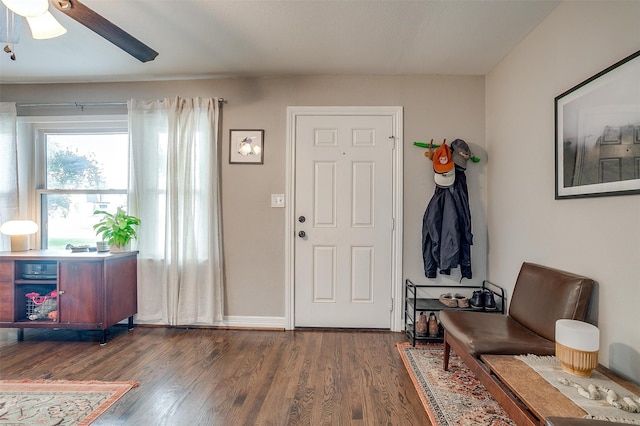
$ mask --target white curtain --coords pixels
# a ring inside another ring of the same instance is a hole
[[[131,192],[129,199],[129,212],[142,220],[138,232],[137,248],[139,252],[138,271],[138,320],[169,325],[212,324],[220,323],[223,318],[223,264],[220,211],[218,132],[219,106],[217,99],[189,99],[176,98],[151,101],[130,100],[128,104],[132,159]]]
[[[15,103],[4,102],[0,104],[0,225],[9,220],[14,220],[19,218],[17,154],[16,123],[16,107]],[[8,237],[0,234],[0,251],[10,251],[10,241]]]

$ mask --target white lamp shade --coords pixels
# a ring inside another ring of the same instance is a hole
[[[582,351],[591,352],[599,350],[599,329],[593,325],[588,323],[574,320],[562,319],[556,322],[556,332],[555,341],[567,347]]]
[[[13,220],[6,222],[0,226],[0,232],[3,234],[12,236],[19,235],[29,235],[34,234],[39,230],[37,223],[29,220]]]
[[[43,14],[36,17],[27,17],[26,19],[31,30],[32,36],[35,39],[48,39],[60,36],[66,33],[67,31],[55,18],[48,10]]]
[[[45,13],[48,9],[49,4],[48,0],[2,0],[2,3],[10,10],[18,15],[25,17],[36,17],[41,15]]]
[[[599,340],[599,331],[597,327],[587,323],[573,320],[562,319],[556,321],[555,336],[555,353],[556,357],[560,363],[563,371],[578,376],[585,377],[589,377],[598,364]]]
[[[11,251],[26,251],[30,249],[29,239],[30,240],[29,235],[36,233],[39,229],[37,223],[29,220],[15,220],[6,222],[0,226],[0,233],[11,236]]]

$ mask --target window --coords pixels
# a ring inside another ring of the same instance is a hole
[[[109,124],[80,121],[60,123],[55,126],[49,126],[38,129],[36,133],[36,155],[37,197],[36,204],[39,211],[41,247],[51,249],[65,249],[68,244],[94,246],[97,239],[93,226],[99,220],[93,213],[97,210],[115,211],[118,206],[127,209],[127,197],[129,177],[129,141],[126,123]]]

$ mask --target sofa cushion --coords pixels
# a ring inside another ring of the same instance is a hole
[[[447,333],[449,333],[467,348],[472,355],[477,356],[484,354],[492,354],[515,355],[520,354],[555,355],[555,344],[553,340],[549,340],[531,331],[507,315],[480,312],[458,311],[448,311],[440,311],[440,320]]]
[[[508,315],[525,327],[537,334],[553,342],[555,338],[555,320],[560,319],[566,319],[585,320],[593,284],[591,279],[571,273],[531,263],[525,262],[522,266],[515,285]]]

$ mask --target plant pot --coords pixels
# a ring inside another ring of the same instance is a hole
[[[96,241],[96,246],[97,252],[106,252],[110,251],[110,247],[108,243],[104,241],[98,241],[97,243]]]
[[[123,246],[112,244],[110,247],[111,254],[112,253],[120,253],[132,251],[130,249],[131,244],[130,243],[130,242]]]

